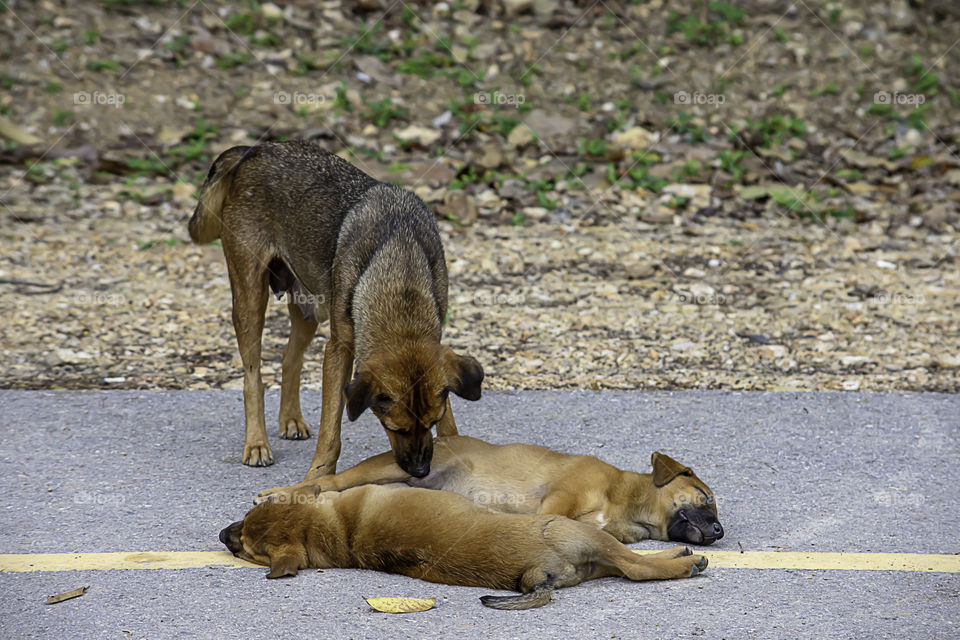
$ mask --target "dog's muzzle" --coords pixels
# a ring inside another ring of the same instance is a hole
[[[237,521],[222,530],[219,535],[219,539],[232,553],[237,554],[243,550],[241,539],[243,521]]]
[[[697,509],[681,508],[675,512],[667,529],[668,538],[673,541],[702,545],[709,545],[723,537],[724,533],[723,527],[712,512],[706,509]]]

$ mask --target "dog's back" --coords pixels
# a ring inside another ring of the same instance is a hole
[[[270,266],[274,290],[288,290],[296,279],[311,293],[329,303],[333,292],[331,274],[337,269],[338,289],[348,292],[347,305],[352,301],[352,290],[364,272],[413,291],[429,293],[440,319],[445,315],[447,282],[441,241],[435,219],[417,196],[397,186],[381,183],[339,157],[305,141],[270,142],[253,147],[234,147],[222,153],[214,163],[200,191],[199,201],[188,228],[195,242],[209,242],[226,233],[233,237],[233,247],[255,259],[280,261]],[[404,293],[378,290],[377,296]]]

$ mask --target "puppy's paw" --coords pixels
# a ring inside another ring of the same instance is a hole
[[[271,449],[267,443],[260,445],[245,445],[244,447],[242,460],[245,465],[258,467],[269,466],[274,463],[274,457]]]
[[[281,416],[279,423],[279,434],[281,438],[286,439],[299,440],[308,439],[310,436],[310,429],[302,417],[298,416],[285,417]]]
[[[677,546],[655,554],[655,556],[666,558],[679,558],[692,555],[692,551],[688,547],[682,546]]]
[[[269,501],[280,502],[288,501],[295,487],[277,487],[260,491],[254,498],[254,504],[258,504]]]
[[[707,558],[703,556],[693,556],[694,563],[691,565],[690,572],[690,577],[694,577],[698,575],[706,569],[708,564]]]

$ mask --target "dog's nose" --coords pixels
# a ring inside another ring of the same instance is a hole
[[[430,471],[430,463],[425,463],[427,464],[415,465],[408,469],[408,471],[413,477],[420,478],[424,477],[428,475]]]
[[[715,523],[713,527],[714,534],[717,540],[723,537],[724,533],[723,529],[720,523]]]

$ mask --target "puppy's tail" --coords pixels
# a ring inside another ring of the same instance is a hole
[[[542,607],[551,601],[552,586],[544,583],[536,586],[528,593],[512,596],[483,596],[479,599],[483,605],[491,608],[505,610],[521,610]]]
[[[201,244],[211,242],[220,237],[222,225],[222,207],[232,180],[233,170],[238,166],[244,155],[251,148],[246,146],[236,146],[222,153],[212,165],[204,182],[200,189],[197,205],[188,225],[189,234],[193,242]]]

